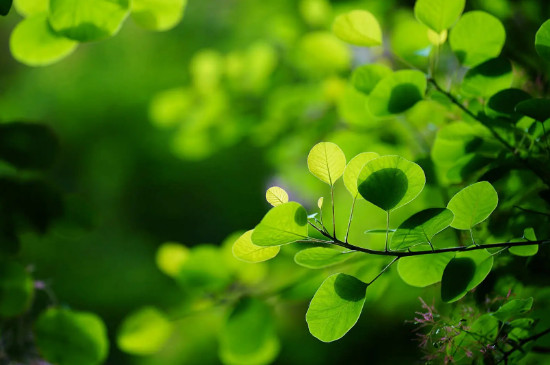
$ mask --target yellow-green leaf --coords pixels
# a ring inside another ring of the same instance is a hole
[[[365,164],[369,161],[380,156],[376,153],[372,152],[364,152],[359,154],[350,160],[345,169],[343,174],[343,178],[344,184],[347,189],[353,197],[357,197],[358,195],[357,180],[360,172]]]
[[[252,236],[253,230],[249,230],[239,237],[234,243],[232,249],[233,255],[238,259],[245,262],[254,263],[266,261],[274,257],[278,254],[280,250],[280,246],[270,246],[266,247],[255,245],[252,241]]]
[[[344,153],[336,144],[329,142],[322,142],[315,145],[310,152],[307,159],[308,167],[311,173],[322,181],[332,186],[343,174],[346,164],[346,159]]]
[[[268,203],[275,207],[281,204],[287,203],[288,201],[288,196],[287,192],[283,189],[277,186],[274,186],[269,188],[266,192],[266,199]]]
[[[173,325],[165,315],[154,307],[144,307],[131,314],[125,319],[120,328],[117,335],[117,343],[120,349],[128,353],[138,355],[147,355],[156,353],[162,348],[172,333]]]
[[[382,34],[380,26],[374,15],[367,11],[361,10],[352,10],[354,11],[339,15],[335,20],[332,27],[333,32],[337,37],[346,42],[355,45],[368,47],[382,45]]]
[[[132,0],[131,16],[136,23],[147,29],[157,31],[166,31],[176,26],[182,19],[187,0]]]

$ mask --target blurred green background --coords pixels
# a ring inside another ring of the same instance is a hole
[[[317,141],[330,140],[339,143],[349,158],[361,151],[397,154],[416,161],[424,157],[435,132],[415,133],[415,123],[443,124],[429,102],[405,116],[376,121],[362,106],[363,100],[347,83],[352,67],[377,59],[396,66],[400,63],[380,49],[370,50],[347,47],[328,33],[334,13],[357,8],[367,9],[377,15],[387,36],[398,47],[397,30],[412,19],[413,1],[216,0],[188,2],[182,23],[170,31],[156,33],[141,28],[129,20],[114,38],[82,45],[69,57],[51,66],[34,68],[15,62],[9,51],[9,36],[20,17],[14,10],[0,22],[0,122],[33,122],[47,124],[60,142],[54,166],[41,174],[62,192],[65,212],[45,234],[22,233],[20,260],[34,268],[33,276],[48,283],[61,304],[98,314],[107,324],[111,344],[107,364],[217,364],[218,336],[225,313],[223,304],[202,308],[196,294],[160,271],[155,262],[156,249],[164,242],[178,242],[190,247],[206,243],[219,245],[234,232],[253,228],[269,208],[264,198],[266,188],[274,184],[282,186],[297,200],[311,207],[318,196],[328,194],[324,187],[306,172],[306,154]],[[417,289],[406,286],[392,270],[385,285],[392,284],[369,302],[358,324],[343,340],[324,345],[309,334],[304,318],[309,299],[324,276],[293,267],[290,249],[269,266],[269,278],[279,284],[304,274],[305,289],[274,306],[281,349],[276,364],[339,364],[343,363],[398,364],[412,363],[421,357],[409,323],[419,308],[418,295],[429,301],[438,296],[437,288]],[[509,33],[504,53],[531,73],[539,67],[534,59],[524,55],[532,52],[532,38],[539,25],[550,15],[547,1],[477,1],[467,2],[467,9],[484,9],[502,19]],[[116,347],[116,331],[127,314],[148,304],[170,312],[178,328],[167,346],[156,356],[132,357]],[[396,222],[425,204],[441,204],[445,199],[429,186],[418,201],[397,214]],[[385,217],[366,206],[359,207],[358,219],[368,219],[367,228],[382,228]],[[342,207],[339,219],[345,224],[348,199],[343,190],[336,193]],[[427,63],[416,53],[408,62]],[[363,237],[358,226],[355,239]],[[45,301],[40,292],[36,300]]]

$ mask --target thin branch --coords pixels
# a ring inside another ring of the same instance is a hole
[[[527,213],[529,213],[541,215],[548,217],[550,217],[550,214],[542,212],[529,209],[528,209],[518,206],[515,205],[514,208],[518,209]]]
[[[386,211],[386,227],[385,244],[385,252],[388,252],[388,240],[389,232],[390,216],[390,212],[388,211]]]
[[[333,232],[333,236],[336,237],[335,219],[335,215],[334,196],[334,184],[332,184],[331,187],[331,197],[332,215]]]
[[[370,285],[380,277],[389,267],[399,259],[399,257],[395,257],[389,264],[384,267],[378,275],[367,284],[368,285]]]
[[[348,241],[348,237],[353,216],[356,201],[357,199],[356,195],[353,199],[349,218],[346,232],[344,241],[347,243]]]

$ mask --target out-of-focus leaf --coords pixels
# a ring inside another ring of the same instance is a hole
[[[217,246],[204,244],[192,248],[186,260],[181,265],[178,273],[176,279],[187,289],[214,291],[222,290],[232,281],[232,273],[230,269],[223,259],[223,253]]]
[[[48,11],[49,0],[14,0],[13,5],[16,10],[21,16],[26,17],[36,14],[46,12]]]
[[[415,163],[409,161],[399,156],[382,156],[366,163],[360,173],[357,181],[359,194],[366,200],[386,211],[390,211],[398,208],[408,203],[417,197],[423,189],[425,184],[425,176],[422,168]]]
[[[346,42],[355,45],[368,47],[377,46],[382,44],[382,32],[379,23],[373,14],[364,10],[352,10],[354,11],[339,15],[334,21],[332,28],[333,32],[337,37]]]
[[[166,274],[172,277],[176,277],[180,271],[185,262],[189,258],[190,251],[187,247],[181,244],[172,242],[168,242],[163,244],[158,248],[156,256],[156,263],[158,268]]]
[[[494,58],[483,63],[467,71],[462,84],[462,92],[467,95],[473,97],[480,97],[487,98],[500,91],[510,87],[513,79],[511,63],[507,59],[501,58]]]
[[[541,57],[547,61],[550,61],[550,20],[546,20],[541,26],[537,32],[535,38],[535,47],[537,52]]]
[[[157,31],[166,31],[176,26],[182,19],[187,0],[132,0],[131,9],[131,15],[135,22],[146,29]]]
[[[407,62],[421,69],[426,69],[429,61],[429,56],[433,47],[428,37],[429,28],[422,24],[412,17],[407,17],[398,20],[391,34],[390,41],[393,52],[398,56]]]
[[[522,101],[517,104],[515,108],[515,111],[524,115],[532,118],[538,121],[543,122],[550,118],[550,99],[545,99],[539,98],[537,99],[531,99]]]
[[[71,54],[77,46],[77,42],[66,38],[53,32],[48,24],[47,13],[38,13],[27,18],[20,22],[14,29],[10,38],[10,49],[13,56],[16,60],[29,66],[45,66],[56,62]]]
[[[7,124],[0,124],[0,159],[6,161],[19,168],[28,169],[41,169],[50,167],[53,162],[57,152],[58,146],[58,141],[51,129],[44,125],[25,123],[9,123]]]
[[[361,313],[365,300],[367,285],[353,276],[340,273],[331,276],[326,279],[318,289],[310,303],[306,316],[306,320],[311,334],[323,342],[331,342],[339,339],[345,335],[356,323]]]
[[[493,186],[489,182],[483,181],[466,187],[453,196],[446,207],[454,213],[454,218],[451,224],[451,227],[462,230],[468,230],[487,219],[498,205],[498,195]]]
[[[450,28],[457,20],[463,12],[465,5],[465,0],[419,0],[415,2],[414,11],[416,18],[421,22],[438,33]]]
[[[253,263],[262,262],[270,259],[274,257],[278,254],[280,250],[280,246],[267,246],[269,247],[255,245],[252,241],[253,230],[249,230],[239,237],[234,243],[232,249],[233,255],[237,258],[243,261]]]
[[[490,117],[494,118],[501,117],[510,118],[515,122],[520,119],[521,115],[514,110],[517,104],[530,98],[530,94],[520,89],[510,88],[499,91],[497,94],[492,95],[485,106],[485,113]]]
[[[299,204],[295,202],[288,202],[272,208],[264,217],[261,222],[257,225],[252,234],[252,241],[255,245],[262,246],[277,246],[290,243],[307,238],[307,214],[304,208]]]
[[[22,265],[12,260],[0,260],[0,317],[10,317],[23,313],[30,305],[32,300],[34,289],[34,284],[32,278]]]
[[[426,77],[422,72],[415,70],[400,70],[380,80],[369,96],[368,106],[373,115],[381,117],[404,112],[410,108],[419,101],[423,99],[427,85]]]
[[[336,144],[329,142],[320,142],[313,147],[309,153],[307,160],[308,167],[311,173],[322,181],[332,186],[342,175],[346,166],[346,158],[342,150]]]
[[[358,90],[367,95],[372,91],[380,80],[392,73],[392,70],[388,66],[381,64],[367,64],[358,67],[354,70],[352,74],[351,81],[354,87]]]
[[[66,309],[56,308],[50,308],[43,312],[36,321],[34,328],[36,343],[41,355],[49,362],[61,365],[94,365],[103,363],[108,353],[109,344],[105,326],[99,317],[89,312],[78,312]]]
[[[325,247],[314,247],[299,251],[294,257],[294,261],[299,265],[312,269],[319,269],[339,264],[355,256],[353,253],[343,253],[342,251]]]
[[[4,0],[0,1],[0,15],[5,16],[8,14],[11,8],[12,4],[12,0]]]
[[[452,50],[463,65],[469,67],[474,67],[486,61],[499,55],[504,44],[506,36],[504,27],[500,21],[495,17],[483,11],[470,11],[463,15],[451,31],[449,40]]]
[[[162,348],[172,333],[173,327],[172,323],[168,320],[164,314],[154,307],[144,307],[134,312],[127,316],[118,331],[117,336],[117,343],[119,348],[128,353],[138,355],[147,355],[156,353]]]
[[[497,311],[493,313],[493,316],[504,322],[509,320],[510,318],[518,316],[523,314],[530,310],[532,307],[533,302],[533,298],[529,298],[525,299],[517,299],[511,300],[500,307]]]

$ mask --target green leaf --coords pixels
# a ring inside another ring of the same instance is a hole
[[[526,116],[530,117],[538,121],[543,122],[550,118],[550,99],[534,98],[527,100],[523,101],[517,104],[515,110],[519,113]]]
[[[294,257],[294,261],[299,265],[312,269],[319,269],[339,264],[355,256],[353,253],[343,253],[342,251],[331,248],[321,247],[313,247],[298,252]]]
[[[441,286],[441,297],[444,302],[453,302],[460,299],[470,290],[474,288],[484,280],[491,270],[493,263],[493,256],[486,250],[472,250],[474,251],[457,252],[454,258],[449,262],[444,271]]]
[[[311,173],[322,181],[332,186],[342,175],[346,166],[346,158],[344,152],[336,144],[329,142],[320,142],[312,148],[308,155],[307,161],[308,167]]]
[[[9,12],[11,8],[12,4],[12,0],[3,0],[1,1],[0,2],[0,15],[2,16],[6,16]]]
[[[533,297],[525,299],[519,299],[511,300],[500,307],[497,311],[493,313],[493,316],[504,322],[505,321],[509,321],[509,319],[517,316],[522,315],[531,310],[533,302]]]
[[[158,268],[163,272],[168,275],[172,277],[176,277],[187,260],[190,254],[190,250],[185,246],[181,244],[172,242],[164,243],[158,248],[156,256],[156,263]]]
[[[504,27],[500,21],[495,17],[483,11],[472,11],[463,15],[455,26],[451,31],[449,39],[452,50],[463,65],[467,67],[474,67],[486,61],[499,55],[504,44],[506,36]]]
[[[71,54],[77,46],[77,42],[67,39],[53,32],[48,24],[46,13],[40,13],[29,17],[20,22],[14,29],[10,38],[10,50],[14,58],[20,62],[30,66],[45,66],[54,63]]]
[[[18,315],[22,313],[29,308],[33,297],[34,289],[34,283],[32,278],[22,265],[12,260],[8,261],[0,260],[0,317],[10,317]]]
[[[414,7],[414,12],[417,19],[431,29],[438,33],[450,28],[457,20],[463,12],[465,5],[465,0],[417,0]]]
[[[422,72],[415,70],[400,70],[386,77],[379,82],[369,96],[368,104],[369,108],[373,115],[381,117],[399,113],[406,111],[419,101],[423,99],[427,84],[426,77]]]
[[[390,244],[390,248],[395,250],[404,249],[423,244],[430,244],[433,237],[438,233],[448,227],[453,220],[453,214],[450,210],[443,208],[430,208],[417,213],[405,220],[398,228],[393,235]]]
[[[15,9],[21,16],[26,17],[36,14],[46,12],[48,11],[49,0],[14,0],[13,4]]]
[[[343,181],[346,188],[354,198],[358,195],[357,180],[360,172],[365,164],[371,160],[379,157],[378,153],[370,152],[363,152],[354,157],[347,165],[344,171],[343,176]]]
[[[227,319],[220,333],[220,346],[219,351],[220,357],[225,364],[246,365],[259,365],[272,363],[279,351],[280,346],[275,331],[273,318],[270,308],[264,303],[256,299],[250,298],[244,298],[235,307]]]
[[[538,253],[539,247],[538,245],[530,245],[528,246],[524,246],[510,247],[509,252],[517,256],[532,256]],[[512,242],[536,241],[537,239],[533,228],[526,228],[523,235],[523,239],[513,240]]]
[[[461,87],[464,94],[471,97],[480,97],[487,98],[496,93],[511,86],[513,78],[511,62],[506,59],[502,58],[493,58],[467,71]]]
[[[106,328],[100,318],[94,314],[86,312],[79,312],[58,308],[50,308],[43,312],[36,321],[34,328],[36,343],[41,355],[48,361],[60,365],[89,365],[102,364],[107,355],[109,345]]]
[[[289,196],[288,198],[288,193],[283,189],[277,186],[274,186],[269,188],[266,192],[266,198],[267,202],[273,206],[275,206],[283,204],[288,202]]]
[[[541,57],[547,61],[550,61],[550,19],[543,23],[537,32],[535,38],[535,48],[540,57]]]
[[[494,95],[492,95],[485,106],[485,112],[489,117],[496,118],[500,117],[509,118],[516,122],[521,118],[521,115],[515,111],[516,104],[531,98],[529,94],[521,89],[510,88],[508,89],[502,90]]]
[[[409,161],[399,156],[384,156],[370,161],[362,168],[357,181],[359,194],[366,200],[386,211],[390,211],[398,208],[408,203],[418,196],[423,189],[425,182],[425,176],[421,167],[415,163]]]
[[[318,289],[310,303],[306,316],[306,320],[311,334],[315,337],[324,342],[331,342],[339,339],[345,335],[356,323],[361,313],[365,300],[367,285],[353,276],[340,273],[331,276],[326,279]]]
[[[308,233],[307,224],[307,214],[304,208],[299,204],[295,202],[291,202],[282,204],[271,209],[264,217],[261,222],[257,225],[252,234],[252,241],[255,245],[262,246],[276,246],[290,243],[307,238]]]
[[[187,289],[214,291],[223,290],[232,280],[231,276],[232,272],[224,260],[222,251],[216,246],[203,244],[192,248],[189,252],[188,256],[180,266],[176,279]]]
[[[372,91],[380,80],[392,73],[392,70],[388,66],[381,64],[367,64],[358,67],[354,70],[352,74],[351,81],[352,85],[359,91],[367,95]]]
[[[391,48],[396,55],[417,68],[423,69],[427,69],[429,61],[429,56],[433,47],[428,36],[429,28],[419,22],[411,16],[402,18],[397,21],[390,36],[390,40]]]
[[[280,246],[273,246],[267,247],[259,246],[255,245],[252,241],[252,236],[253,230],[249,230],[242,235],[237,239],[233,245],[232,250],[234,256],[238,259],[245,262],[254,263],[266,261],[277,256],[280,250]]]
[[[380,26],[374,15],[367,11],[361,10],[353,10],[353,11],[337,16],[332,26],[332,31],[337,37],[345,42],[355,45],[368,47],[377,46],[382,44],[382,34]]]
[[[131,15],[133,20],[139,25],[147,29],[155,31],[165,31],[171,29],[177,25],[182,19],[187,0],[132,0],[131,9]]]
[[[116,34],[119,30],[129,11],[129,0],[50,0],[49,11],[49,23],[56,32],[65,37],[82,42],[95,41],[107,38]]]
[[[455,255],[453,252],[430,255],[413,256],[401,258],[398,262],[397,268],[399,275],[406,284],[416,287],[425,287],[440,282],[442,279],[443,273],[447,265]]]
[[[17,122],[13,123],[0,124],[0,160],[3,160],[21,169],[43,169],[48,168],[53,164],[58,148],[58,142],[57,138],[49,127],[39,124]]]
[[[117,334],[117,342],[118,346],[121,350],[134,355],[147,355],[156,353],[163,347],[171,335],[173,329],[173,325],[165,315],[157,309],[153,307],[144,307],[132,313],[125,318]]]
[[[454,218],[451,227],[462,230],[468,230],[487,219],[498,205],[498,194],[489,182],[483,181],[466,187],[455,194],[446,207],[454,213]]]

